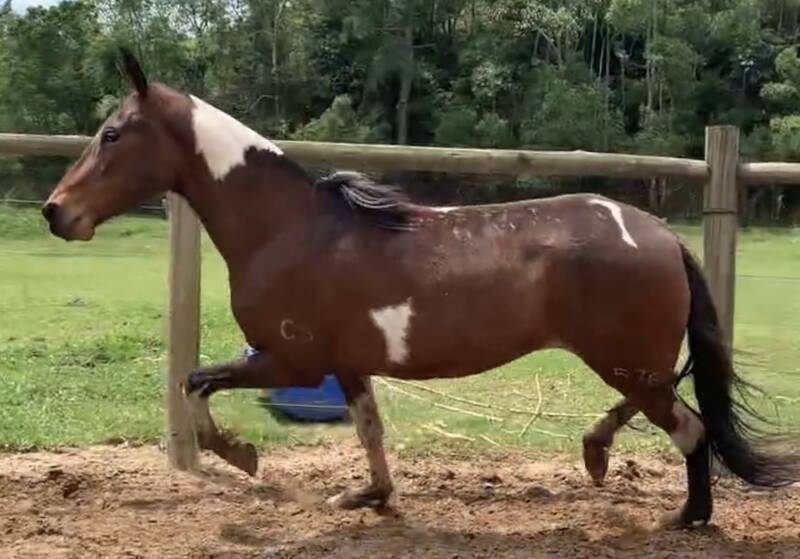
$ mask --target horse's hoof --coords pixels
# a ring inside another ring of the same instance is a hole
[[[230,453],[226,458],[229,463],[234,466],[245,472],[251,476],[255,476],[258,469],[258,454],[253,444],[249,443],[241,443],[231,448]]]
[[[667,513],[662,517],[659,524],[662,529],[671,530],[688,530],[701,528],[707,526],[710,518],[710,514],[697,516],[690,514],[685,507],[684,509]]]
[[[386,504],[390,494],[384,490],[372,488],[367,488],[362,490],[346,490],[326,500],[326,504],[333,508],[344,510],[352,510],[360,508],[365,508],[382,509]]]
[[[584,440],[583,447],[583,456],[585,468],[593,480],[595,486],[602,486],[608,470],[609,458],[608,448],[594,441],[588,440]]]

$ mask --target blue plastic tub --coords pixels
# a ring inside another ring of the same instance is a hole
[[[269,407],[287,417],[297,421],[324,422],[340,421],[348,419],[349,415],[346,399],[336,377],[329,373],[324,378],[322,383],[317,388],[290,387],[270,390],[267,398]],[[245,351],[245,355],[250,358],[258,354],[256,350],[248,346]]]

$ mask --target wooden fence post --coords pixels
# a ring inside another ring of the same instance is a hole
[[[705,147],[705,158],[710,170],[710,178],[705,187],[703,201],[704,245],[704,270],[716,305],[725,342],[731,356],[733,345],[735,271],[736,240],[738,224],[737,210],[738,202],[738,186],[737,181],[739,150],[739,129],[734,126],[713,126],[706,128]]]
[[[167,451],[170,463],[175,469],[190,470],[197,466],[198,456],[198,446],[190,404],[184,396],[181,387],[187,376],[198,364],[199,343],[200,273],[201,256],[200,251],[201,226],[199,221],[187,202],[177,194],[170,193],[167,200],[170,229],[169,296],[168,327],[168,374],[166,404],[167,428]]]

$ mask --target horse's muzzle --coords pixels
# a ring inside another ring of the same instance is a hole
[[[52,202],[46,202],[42,208],[42,214],[49,225],[50,233],[67,241],[78,240],[88,241],[93,237],[94,231],[88,222],[79,215],[71,215],[59,204]]]
[[[56,217],[58,212],[59,207],[57,203],[47,202],[43,206],[41,211],[43,216],[48,222],[52,224]]]

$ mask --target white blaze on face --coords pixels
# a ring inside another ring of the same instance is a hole
[[[705,428],[701,420],[681,402],[675,401],[672,412],[677,422],[677,428],[669,435],[676,447],[685,455],[691,454],[705,435]]]
[[[276,145],[224,112],[196,97],[190,96],[193,104],[192,117],[192,124],[195,137],[196,151],[204,157],[214,179],[221,180],[235,167],[244,164],[245,154],[248,149],[255,148],[282,155],[282,150]]]
[[[384,336],[388,362],[396,364],[403,364],[408,358],[409,350],[407,342],[410,320],[413,314],[411,297],[402,304],[380,308],[370,311],[370,316],[375,324]]]
[[[623,241],[634,248],[638,248],[638,245],[630,234],[624,222],[621,209],[619,205],[608,200],[596,199],[592,199],[589,204],[601,206],[609,210],[612,217],[616,222],[620,229],[622,238]]]

